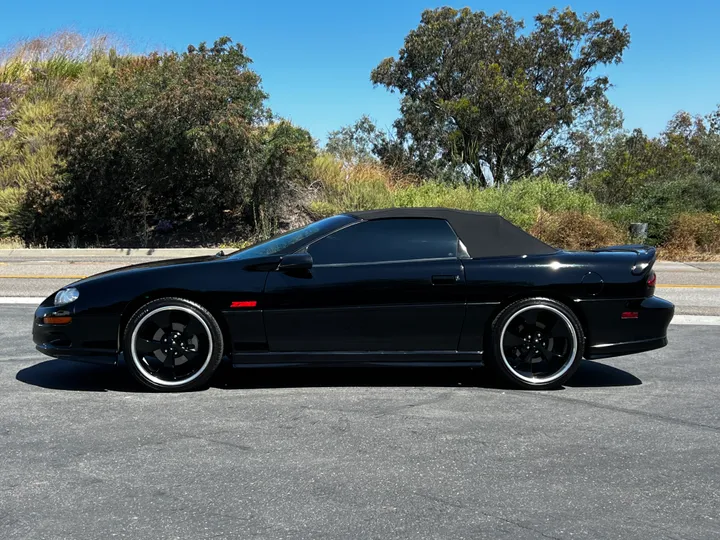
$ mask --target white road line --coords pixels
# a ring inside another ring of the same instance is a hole
[[[684,325],[703,325],[720,326],[720,316],[687,315],[675,315],[672,320],[671,324]]]
[[[0,304],[11,304],[34,305],[38,305],[45,300],[45,297],[0,297]]]

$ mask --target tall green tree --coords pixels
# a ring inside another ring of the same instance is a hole
[[[404,140],[410,153],[422,164],[437,159],[468,164],[480,186],[508,181],[528,174],[535,168],[534,154],[539,146],[551,141],[558,131],[572,125],[581,109],[592,101],[601,99],[610,84],[608,78],[597,71],[603,65],[620,62],[631,38],[626,28],[617,28],[611,19],[601,19],[597,12],[580,16],[568,8],[562,11],[555,9],[535,17],[535,29],[524,33],[524,23],[503,12],[492,15],[466,8],[460,10],[444,7],[423,12],[419,26],[408,34],[397,58],[386,58],[371,73],[372,82],[402,93],[401,114],[395,125],[399,137]]]
[[[325,148],[327,152],[347,163],[359,163],[377,161],[378,153],[387,141],[385,134],[379,130],[369,116],[363,114],[355,123],[330,132]]]
[[[623,116],[621,111],[612,105],[604,98],[590,103],[580,110],[574,123],[567,128],[561,130],[551,139],[538,146],[536,153],[537,172],[557,181],[581,186],[591,175],[597,173],[603,166],[606,149],[620,136],[625,135],[623,128]]]
[[[609,141],[601,150],[599,160],[600,166],[580,181],[580,186],[593,193],[600,202],[611,204],[619,204],[630,201],[641,188],[647,184],[656,180],[661,172],[660,163],[663,159],[664,149],[659,139],[648,137],[641,129],[636,129],[629,133],[619,133]]]

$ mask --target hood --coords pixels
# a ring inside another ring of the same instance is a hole
[[[223,260],[225,257],[209,255],[210,256],[203,256],[174,259],[169,259],[131,265],[110,270],[93,275],[73,283],[72,286],[80,285],[111,276],[128,275],[155,269],[172,267],[177,266],[213,262]]]

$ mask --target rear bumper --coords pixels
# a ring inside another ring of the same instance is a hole
[[[589,320],[589,337],[585,352],[585,358],[592,359],[626,355],[658,349],[667,345],[667,329],[674,315],[674,305],[670,302],[658,297],[653,296],[639,300],[598,302],[595,306],[587,306],[586,313]],[[636,319],[621,319],[620,312],[630,311],[639,313]],[[611,321],[611,325],[606,324]]]

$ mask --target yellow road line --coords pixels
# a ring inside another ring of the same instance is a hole
[[[720,285],[703,285],[681,284],[659,284],[656,288],[679,288],[702,289],[720,289]]]
[[[0,279],[83,279],[88,276],[72,275],[0,275]]]

